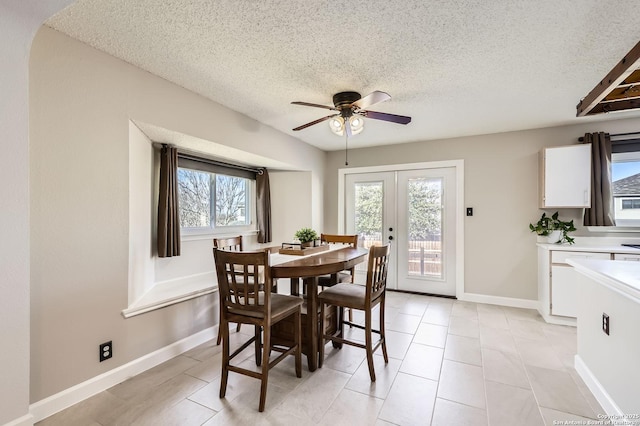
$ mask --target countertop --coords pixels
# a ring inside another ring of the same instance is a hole
[[[593,279],[619,293],[640,303],[640,262],[593,259],[568,259],[567,262],[574,267],[576,271]]]
[[[577,243],[572,245],[566,244],[537,243],[537,246],[547,250],[562,251],[572,251],[595,252],[615,253],[634,254],[640,255],[640,249],[619,245],[621,244],[606,244],[602,245],[594,244],[585,244]]]

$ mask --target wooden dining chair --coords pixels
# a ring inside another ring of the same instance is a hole
[[[220,390],[220,399],[225,397],[229,371],[261,379],[259,411],[264,412],[269,370],[289,355],[294,355],[296,377],[301,378],[301,306],[303,302],[299,297],[277,294],[270,291],[272,282],[268,251],[237,252],[214,249],[214,256],[219,287],[222,337],[223,348],[222,353],[222,372]],[[229,322],[253,325],[256,334],[230,354]],[[278,345],[271,345],[271,327],[280,321],[293,316],[293,341]],[[231,361],[253,342],[256,347],[256,362],[261,368],[259,372],[233,365]],[[279,356],[270,362],[269,358],[271,351],[281,352]],[[263,330],[262,345],[260,341],[260,329]]]
[[[348,270],[337,273],[335,277],[331,275],[323,275],[318,277],[318,287],[321,288],[328,287],[340,283],[354,283],[355,273],[355,267]],[[321,233],[321,242],[331,244],[341,244],[348,245],[352,247],[358,247],[358,235],[343,235],[327,234]],[[352,309],[348,309],[349,322],[353,321]]]
[[[324,287],[330,286],[339,283],[349,282],[353,284],[355,275],[355,268],[352,268],[346,271],[339,272],[335,278],[330,275],[325,275],[318,277],[318,285]],[[348,245],[352,247],[358,247],[358,235],[343,235],[321,234],[321,243],[340,244]]]
[[[372,246],[369,250],[367,277],[365,287],[346,283],[340,283],[326,289],[318,295],[318,302],[321,306],[322,332],[319,354],[319,366],[322,367],[324,356],[324,347],[327,339],[339,345],[346,344],[366,349],[366,353],[370,377],[372,382],[376,380],[373,361],[373,354],[381,345],[385,363],[388,363],[388,358],[386,344],[384,319],[386,286],[390,249],[388,244],[381,246]],[[333,305],[339,307],[337,331],[331,334],[326,334],[325,311],[327,305]],[[365,330],[365,344],[358,342],[344,339],[344,323]],[[365,325],[363,326],[344,320],[344,308],[350,308],[364,311],[365,317]],[[373,308],[379,304],[380,323],[379,330],[372,329],[372,322]],[[373,340],[374,333],[379,335],[379,339],[374,345]]]
[[[214,247],[221,250],[234,251],[243,251],[243,242],[242,235],[238,235],[240,236],[221,238],[214,238],[213,243]]]
[[[221,250],[234,251],[243,251],[242,235],[224,238],[213,238],[213,247]],[[221,341],[221,323],[219,327],[216,345],[220,345]],[[236,332],[239,332],[242,325],[237,323]]]

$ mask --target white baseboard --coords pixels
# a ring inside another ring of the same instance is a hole
[[[600,383],[587,366],[579,355],[575,355],[574,362],[575,369],[602,407],[607,415],[612,416],[622,416],[623,412]],[[611,420],[615,423],[615,420]]]
[[[30,413],[29,417],[33,416],[32,423],[24,423],[31,425],[92,396],[166,361],[191,349],[209,340],[216,338],[218,327],[217,325],[201,331],[132,361],[51,396],[30,405]],[[23,425],[21,422],[14,425]]]
[[[570,326],[577,327],[577,320],[576,318],[547,315],[543,313],[541,309],[538,309],[538,311],[545,321],[546,322],[552,324]]]
[[[480,303],[497,305],[530,309],[538,309],[539,302],[537,300],[523,299],[512,298],[479,294],[471,293],[465,293],[457,296],[458,299],[464,301]]]
[[[32,414],[28,414],[23,416],[10,422],[5,424],[4,426],[33,426],[35,422],[34,418],[33,418]]]

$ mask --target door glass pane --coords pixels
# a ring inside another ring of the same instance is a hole
[[[359,182],[355,184],[355,231],[359,236],[359,245],[367,249],[373,245],[382,245],[383,205],[383,182]]]
[[[418,276],[443,279],[442,253],[442,178],[412,178],[408,180],[407,192],[408,231],[408,262],[407,269],[410,276]]]

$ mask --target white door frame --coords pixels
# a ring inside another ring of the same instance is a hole
[[[462,298],[465,293],[464,286],[464,194],[464,159],[456,160],[416,163],[401,164],[338,169],[338,233],[345,233],[345,175],[350,174],[394,171],[424,169],[443,168],[451,167],[455,168],[456,176],[456,196],[458,204],[457,208],[455,225],[456,229],[456,248],[455,252],[456,272],[456,298]]]

